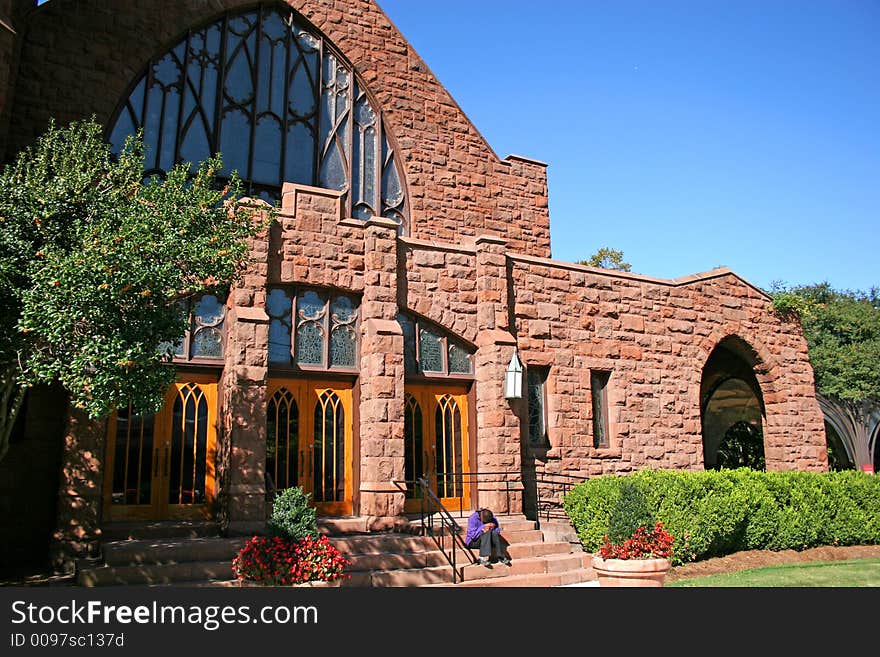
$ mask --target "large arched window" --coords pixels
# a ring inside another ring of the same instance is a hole
[[[351,216],[362,220],[377,215],[395,220],[406,231],[407,205],[402,179],[381,118],[352,69],[326,40],[288,8],[274,4],[239,13],[230,13],[202,28],[189,30],[173,48],[150,61],[110,123],[109,139],[118,152],[127,137],[143,127],[146,150],[146,174],[165,172],[178,162],[196,163],[221,151],[226,175],[236,169],[251,195],[277,200],[283,182],[293,182],[345,192]]]

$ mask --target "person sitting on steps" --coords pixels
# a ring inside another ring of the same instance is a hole
[[[479,549],[479,563],[485,565],[495,561],[504,564],[510,564],[510,559],[506,556],[504,542],[500,533],[500,524],[490,509],[484,508],[473,512],[469,518],[465,542],[469,549]]]

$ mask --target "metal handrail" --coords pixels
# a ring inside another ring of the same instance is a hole
[[[458,582],[458,553],[459,547],[472,564],[477,560],[462,536],[462,529],[431,486],[429,479],[437,479],[444,482],[444,488],[448,487],[451,481],[459,495],[443,497],[456,499],[460,518],[465,517],[465,484],[484,483],[503,483],[507,498],[507,508],[510,508],[510,494],[516,484],[524,487],[527,482],[535,484],[535,504],[534,513],[535,529],[541,530],[541,512],[546,511],[547,521],[554,510],[562,510],[562,499],[576,485],[589,478],[576,475],[511,471],[484,472],[428,473],[414,480],[395,481],[396,485],[404,491],[412,490],[420,501],[420,522],[423,535],[430,535],[453,569],[453,584]],[[434,520],[439,518],[441,532],[435,531]],[[450,537],[451,549],[445,546],[445,535]],[[549,490],[550,495],[542,495],[542,490]]]
[[[535,505],[523,509],[524,513],[532,510],[536,524],[536,529],[540,529],[541,516],[543,512],[548,521],[552,516],[554,511],[562,511],[562,499],[576,485],[589,479],[583,476],[563,474],[510,471],[440,473],[426,473],[425,479],[435,478],[445,483],[445,488],[457,491],[457,495],[444,497],[456,499],[460,517],[464,517],[466,509],[465,504],[465,488],[474,484],[502,484],[506,496],[507,508],[510,508],[511,493],[518,487],[524,488],[527,483],[534,484]],[[402,481],[407,489],[417,481]]]
[[[461,528],[444,506],[425,478],[418,478],[415,483],[423,494],[419,495],[421,512],[421,526],[423,535],[429,535],[444,555],[452,568],[453,576],[453,584],[457,583],[459,577],[457,565],[457,550],[459,546],[472,564],[476,560],[461,535]],[[434,530],[434,520],[439,516],[442,531],[438,535]],[[434,510],[427,514],[426,500],[432,502]],[[445,536],[450,536],[451,552],[445,546]]]

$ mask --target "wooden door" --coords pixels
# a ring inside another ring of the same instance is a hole
[[[407,484],[405,507],[407,512],[418,512],[422,507],[418,489],[413,483],[418,477],[424,477],[446,508],[451,511],[467,510],[470,505],[470,483],[463,474],[469,472],[469,450],[467,392],[465,388],[449,386],[407,385],[405,397],[405,477]]]
[[[279,491],[298,484],[310,495],[319,515],[338,516],[352,514],[353,485],[352,436],[352,384],[289,379],[271,380],[268,387],[267,426],[267,457],[266,462],[267,484]]]
[[[104,519],[109,520],[154,520],[210,517],[215,491],[216,425],[217,386],[215,376],[190,375],[168,388],[162,408],[155,414],[137,414],[128,409],[121,410],[111,416],[108,423],[104,496]]]

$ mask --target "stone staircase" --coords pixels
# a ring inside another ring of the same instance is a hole
[[[535,523],[522,516],[499,516],[503,535],[509,544],[510,565],[493,564],[486,566],[471,562],[465,551],[457,549],[458,582],[453,584],[453,570],[432,536],[423,535],[419,520],[399,524],[394,531],[368,532],[366,518],[320,519],[319,528],[351,562],[343,587],[418,587],[441,586],[474,587],[549,587],[569,585],[595,580],[589,555],[557,532],[536,530]],[[78,562],[77,583],[86,587],[130,585],[161,586],[175,585],[198,586],[236,586],[231,567],[231,561],[248,538],[220,537],[216,524],[205,522],[165,522],[161,523],[115,523],[105,526],[101,560],[84,559]],[[457,519],[464,529],[467,518]]]
[[[215,523],[203,521],[182,521],[178,522],[133,523],[109,523],[103,527],[102,559],[80,559],[77,564],[77,583],[85,587],[132,585],[168,585],[181,582],[206,583],[231,580],[233,576],[231,565],[232,560],[247,538],[222,538]]]

